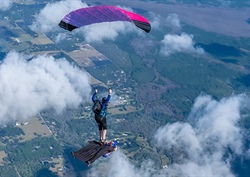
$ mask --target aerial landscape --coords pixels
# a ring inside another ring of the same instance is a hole
[[[7,177],[117,177],[194,177],[218,176],[223,177],[248,177],[250,172],[250,0],[127,0],[123,1],[111,0],[100,1],[80,0],[2,0],[0,6],[0,176]],[[113,89],[107,113],[107,140],[117,140],[118,149],[106,158],[101,157],[89,166],[77,158],[73,158],[71,153],[87,145],[88,141],[99,140],[98,128],[92,108],[93,103],[91,97],[97,87],[99,98],[106,97],[108,87]],[[133,21],[120,20],[113,22],[94,23],[79,27],[71,31],[64,28],[58,23],[69,13],[81,8],[86,8],[94,6],[114,6],[120,8],[123,13],[127,11],[138,14],[147,19],[151,26],[140,22],[133,16]]]

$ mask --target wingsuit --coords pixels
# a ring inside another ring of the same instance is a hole
[[[106,144],[95,141],[88,141],[89,144],[85,146],[77,151],[72,151],[71,153],[74,158],[77,158],[86,163],[88,167],[91,164],[100,157],[111,152],[115,151],[117,148]]]

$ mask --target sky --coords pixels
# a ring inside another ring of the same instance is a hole
[[[177,176],[181,176],[192,177],[197,176],[201,177],[214,176],[219,176],[236,177],[237,175],[232,171],[231,166],[236,155],[242,159],[249,158],[249,156],[245,156],[245,154],[249,153],[249,147],[244,147],[245,138],[248,138],[245,130],[238,124],[242,117],[242,111],[249,107],[250,99],[244,94],[227,97],[220,100],[214,100],[211,96],[203,94],[197,97],[190,113],[187,118],[188,122],[178,122],[166,124],[158,129],[154,135],[156,146],[164,149],[171,154],[172,153],[170,149],[173,148],[178,151],[182,161],[175,160],[172,165],[167,168],[159,170],[152,160],[146,159],[141,163],[141,167],[136,167],[124,154],[121,149],[111,154],[108,159],[101,160],[89,170],[89,177],[97,175],[96,169],[103,165],[104,167],[108,165],[106,169],[108,171],[102,171],[103,176],[115,177],[119,176],[148,177]],[[228,149],[231,149],[231,154],[228,154]]]
[[[64,59],[56,60],[52,56],[42,55],[33,57],[12,51],[7,54],[0,66],[0,123],[7,123],[14,120],[22,120],[34,116],[44,109],[52,108],[59,113],[64,109],[68,107],[77,107],[80,103],[89,101],[90,100],[89,96],[91,91],[88,75],[81,70]],[[28,59],[32,58],[32,60]]]

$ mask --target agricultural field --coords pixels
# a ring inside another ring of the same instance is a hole
[[[110,107],[109,112],[110,113],[113,115],[124,114],[135,112],[137,111],[136,108],[136,107],[129,105],[125,105],[127,106],[112,107]]]
[[[33,118],[28,120],[22,123],[17,123],[17,126],[21,128],[24,132],[25,133],[24,135],[20,135],[19,137],[21,140],[19,141],[24,142],[30,140],[39,136],[41,136],[48,137],[52,135],[52,133],[48,127],[43,120],[43,119],[35,117]]]
[[[64,165],[64,159],[60,156],[57,158],[52,158],[52,160],[48,163],[51,163],[56,164],[54,166],[49,168],[49,170],[53,172],[57,172],[58,174],[58,176],[62,176],[65,174],[63,174],[65,170]]]
[[[5,164],[4,165],[3,161],[4,163],[3,158],[7,157],[7,155],[3,150],[1,151],[0,152],[0,166],[4,166]]]

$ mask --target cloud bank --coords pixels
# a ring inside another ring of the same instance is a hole
[[[101,159],[104,161],[99,162],[99,164],[93,168],[88,171],[87,176],[90,177],[98,176],[103,177],[107,177],[105,176],[112,177],[129,177],[127,176],[134,177],[159,177],[166,172],[166,170],[156,171],[154,167],[154,163],[153,162],[149,160],[145,161],[140,164],[141,166],[140,168],[136,167],[124,154],[121,150],[117,150],[119,151],[114,152],[111,156],[106,159]]]
[[[65,0],[61,1],[53,3],[49,3],[39,12],[40,13],[35,15],[35,23],[34,21],[31,27],[32,30],[36,31],[38,30],[44,32],[48,32],[55,31],[59,29],[59,27],[58,25],[62,18],[68,13],[72,11],[80,8],[87,7],[87,4],[82,2],[81,0],[73,0],[75,1],[69,0]]]
[[[202,48],[198,47],[195,46],[195,42],[193,40],[193,35],[188,34],[184,33],[179,34],[181,35],[173,34],[166,34],[161,42],[162,46],[161,45],[160,53],[164,55],[169,55],[173,53],[179,52],[190,53],[203,54],[204,52],[204,50]]]
[[[201,177],[214,176],[220,176],[235,177],[236,175],[231,169],[231,163],[233,162],[235,155],[243,158],[246,153],[249,154],[249,150],[246,150],[243,145],[244,141],[244,133],[238,123],[241,118],[241,111],[244,109],[249,107],[249,98],[245,95],[238,95],[222,99],[219,101],[213,100],[210,96],[204,95],[200,95],[195,101],[194,105],[186,123],[177,122],[172,124],[168,124],[158,129],[155,135],[156,143],[156,147],[165,149],[174,159],[173,164],[165,169],[160,169],[151,161],[147,159],[143,162],[141,162],[140,167],[134,165],[120,150],[114,153],[102,164],[104,169],[99,175],[97,168],[102,166],[98,164],[91,169],[88,176],[108,176],[113,177],[117,176],[150,177],[175,176],[181,176],[192,177],[197,176]],[[101,159],[99,163],[102,163]]]
[[[131,32],[135,32],[139,34],[142,34],[141,29],[137,29],[134,24],[133,24],[129,22],[109,22],[105,23],[99,23],[86,26],[79,29],[79,33],[80,32],[83,34],[85,42],[91,43],[89,42],[102,42],[105,40],[114,40],[121,34],[127,34]]]
[[[4,10],[2,11],[8,10],[11,6],[13,2],[13,0],[2,0],[0,4],[0,10]]]
[[[72,66],[69,62],[64,59],[57,60],[49,56],[40,56],[36,57],[31,60],[26,59],[30,57],[14,52],[10,52],[2,62],[0,66],[0,121],[1,123],[13,120],[24,119],[34,115],[47,108],[52,108],[59,112],[68,107],[76,107],[83,101],[89,98],[91,90],[88,79],[88,76],[76,67]]]
[[[179,123],[169,124],[159,129],[155,136],[160,146],[167,149],[174,148],[182,152],[183,158],[180,163],[174,163],[168,170],[170,174],[174,174],[178,176],[223,176],[232,177],[236,175],[231,170],[231,163],[234,155],[243,155],[245,151],[243,145],[243,133],[238,124],[241,117],[240,111],[247,107],[246,102],[248,98],[244,95],[233,96],[229,98],[225,98],[219,101],[215,101],[209,96],[204,95],[197,98],[189,117],[189,123]],[[229,148],[231,152],[231,155],[228,150]]]

